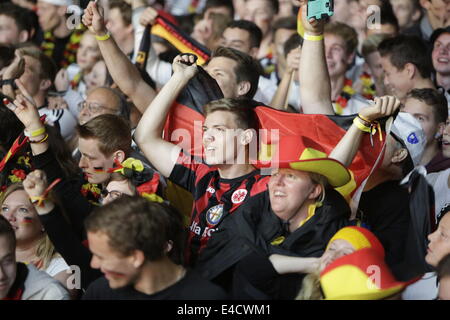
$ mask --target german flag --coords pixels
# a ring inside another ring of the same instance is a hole
[[[195,77],[190,80],[187,85],[182,91],[172,106],[167,118],[164,130],[164,139],[180,146],[187,152],[194,156],[201,157],[203,153],[202,142],[202,124],[204,120],[203,111],[203,106],[212,101],[224,98],[221,90],[217,83],[202,67],[198,66],[198,72]],[[176,208],[186,216],[187,222],[190,216],[193,202],[192,194],[175,184],[168,181],[168,186],[165,191],[165,196],[171,203],[175,204]]]
[[[165,124],[164,133],[164,139],[180,146],[186,151],[193,155],[202,156],[202,128],[201,124],[204,120],[203,111],[203,106],[212,101],[223,98],[223,94],[217,83],[203,68],[199,66],[198,71],[195,77],[191,79],[176,100],[172,107]]]
[[[295,114],[277,110],[263,106],[258,106],[255,109],[259,122],[260,129],[267,129],[260,131],[260,145],[259,160],[269,160],[279,137],[286,136],[303,136],[319,143],[323,148],[325,153],[330,154],[331,152],[345,134],[347,129],[352,125],[353,120],[356,115],[344,116],[334,116],[306,114]],[[352,175],[352,180],[346,185],[337,189],[342,194],[348,196],[347,199],[355,194],[357,190],[369,176],[379,162],[386,139],[385,132],[379,132],[373,136],[366,134],[364,135],[359,148],[349,168]],[[273,130],[278,130],[274,136]]]
[[[142,39],[141,40],[138,53],[137,52],[136,60],[135,64],[139,69],[144,70],[146,69],[147,59],[151,44],[151,39],[150,35],[151,25],[147,25],[144,30]]]
[[[150,33],[156,35],[166,40],[170,43],[182,53],[190,53],[195,55],[198,57],[197,64],[202,65],[207,61],[211,55],[210,51],[205,47],[201,44],[192,38],[178,27],[172,23],[166,18],[160,15],[156,18],[156,22],[153,26]]]

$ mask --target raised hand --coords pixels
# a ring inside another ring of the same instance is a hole
[[[141,25],[146,26],[150,24],[151,25],[153,25],[155,22],[156,17],[158,16],[158,12],[153,8],[151,7],[147,7],[142,13],[139,21]]]
[[[24,188],[34,205],[38,214],[40,215],[44,215],[52,211],[55,205],[53,202],[46,199],[47,195],[46,196],[48,185],[47,178],[45,172],[39,170],[35,170],[27,175],[27,176],[23,183]]]
[[[177,55],[174,59],[172,66],[174,74],[180,74],[184,76],[186,78],[190,79],[195,76],[195,75],[198,71],[196,63],[195,63],[197,59],[193,54],[189,54],[185,53],[183,54]]]
[[[392,115],[400,106],[400,100],[393,96],[384,96],[382,97],[378,97],[374,99],[374,103],[369,105],[365,107],[360,110],[359,115],[368,120],[373,121],[377,119]]]
[[[307,4],[308,0],[298,0],[293,2],[295,5],[300,6],[301,21],[304,29],[308,34],[315,35],[319,35],[323,33],[324,27],[327,21],[323,19],[317,20],[315,18],[311,18],[309,21],[307,18]]]
[[[16,107],[13,111],[21,122],[23,123],[26,129],[30,130],[34,130],[39,128],[43,126],[40,120],[38,110],[32,96],[28,92],[20,80],[16,80],[15,82],[21,94],[17,94],[15,99],[13,103]]]
[[[11,64],[9,66],[5,68],[3,75],[3,79],[16,79],[20,77],[23,74],[25,66],[25,62],[19,51],[20,50],[15,50],[15,57]]]
[[[28,174],[23,183],[24,188],[30,198],[36,197],[40,197],[44,194],[46,189],[48,186],[47,178],[45,172],[40,170],[34,170]]]
[[[90,1],[87,7],[84,12],[82,19],[83,24],[93,33],[97,35],[101,36],[107,33],[107,30],[103,15],[103,11],[101,7],[98,7],[96,2]]]

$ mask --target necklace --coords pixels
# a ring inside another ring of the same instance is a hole
[[[79,47],[79,43],[84,30],[80,29],[76,29],[75,31],[71,33],[70,37],[66,44],[64,48],[63,55],[63,59],[59,62],[59,66],[64,68],[76,61],[76,54]],[[44,34],[44,39],[41,45],[41,49],[47,56],[52,57],[55,49],[57,39],[51,31],[45,31]]]
[[[375,85],[371,76],[366,72],[365,72],[361,74],[360,79],[360,80],[362,84],[362,96],[368,100],[373,100],[376,94],[376,90]]]

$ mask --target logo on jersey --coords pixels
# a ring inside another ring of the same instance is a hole
[[[219,223],[223,215],[223,204],[219,204],[209,209],[206,214],[206,217],[208,224],[213,226]]]
[[[246,189],[238,189],[233,193],[231,198],[232,202],[232,203],[237,204],[242,203],[245,199],[248,192]]]
[[[209,186],[207,189],[207,193],[208,192],[212,194],[216,193],[215,192],[215,189],[213,187]]]

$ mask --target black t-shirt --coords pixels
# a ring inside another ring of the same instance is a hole
[[[154,294],[148,295],[135,290],[132,286],[116,289],[111,289],[106,278],[102,277],[93,282],[88,288],[82,299],[85,300],[223,300],[228,298],[226,294],[221,288],[202,278],[195,271],[188,271],[182,279],[173,285],[165,289]]]
[[[359,209],[361,212],[363,222],[367,223],[372,231],[378,238],[384,247],[386,255],[385,258],[386,262],[395,274],[401,263],[403,262],[406,249],[408,234],[410,223],[409,195],[407,190],[399,185],[399,181],[389,181],[383,183],[368,191],[362,193],[361,199],[359,205]]]

